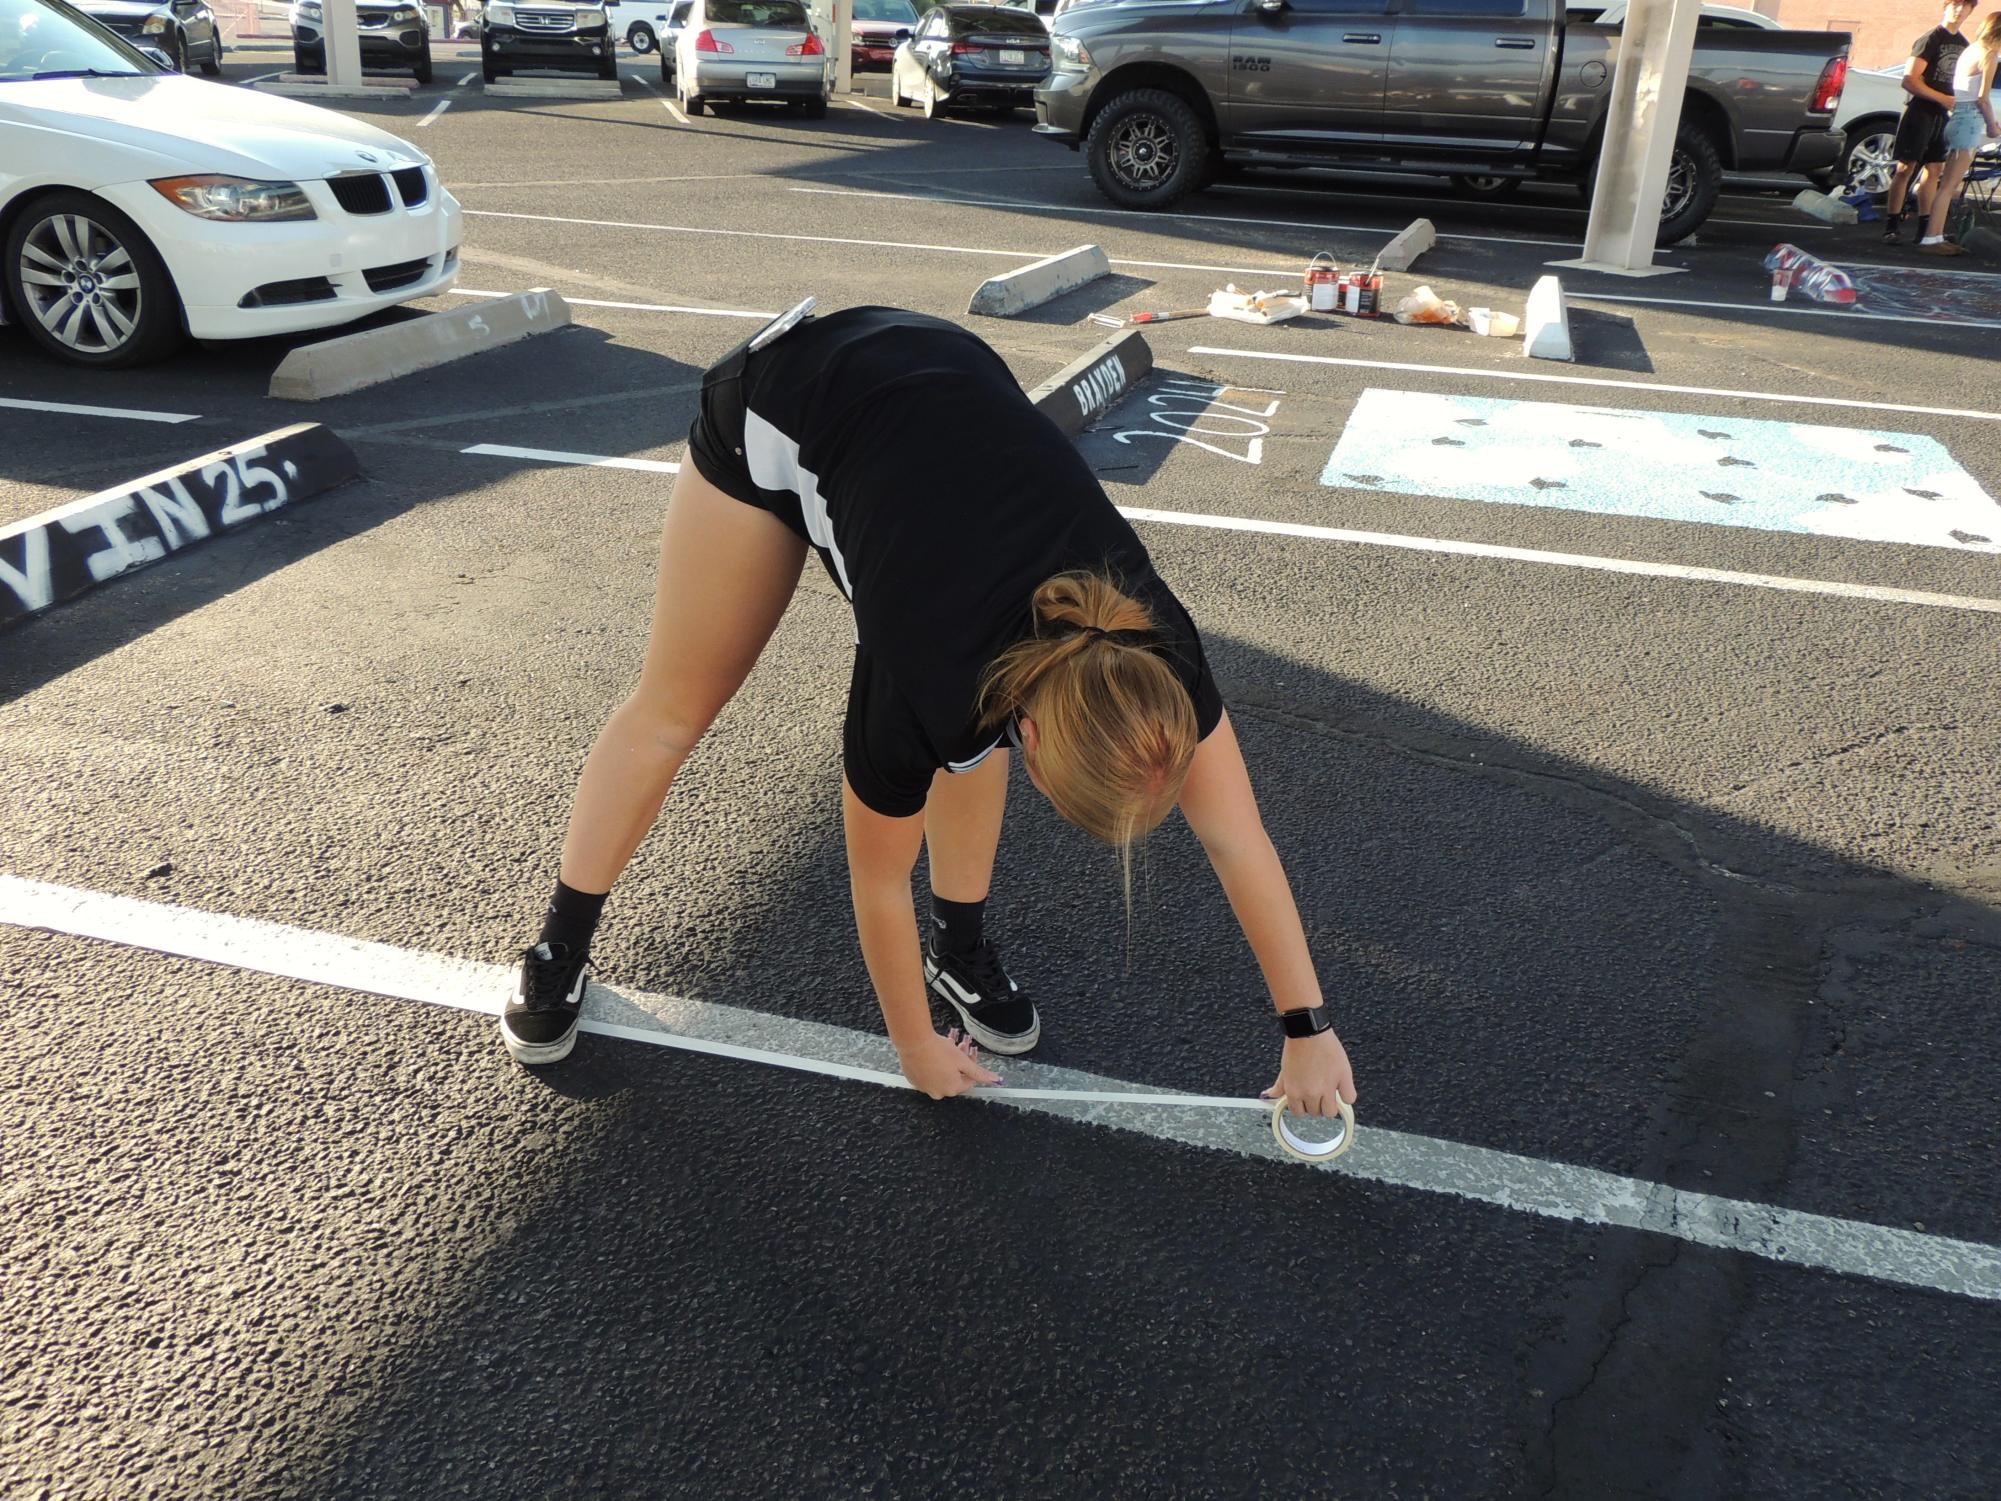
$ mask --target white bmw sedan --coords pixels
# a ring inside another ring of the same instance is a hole
[[[169,73],[59,0],[0,0],[0,321],[12,321],[52,354],[84,366],[126,366],[161,357],[183,338],[249,338],[342,324],[387,306],[437,293],[457,279],[462,212],[423,153],[398,138],[329,109]]]

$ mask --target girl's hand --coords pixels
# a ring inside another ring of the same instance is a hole
[[[1337,1115],[1336,1095],[1352,1107],[1357,1099],[1351,1063],[1337,1035],[1331,1029],[1307,1038],[1290,1038],[1285,1041],[1279,1078],[1261,1097],[1268,1099],[1283,1095],[1288,1099],[1287,1113],[1296,1116],[1332,1117]]]
[[[1001,1078],[980,1065],[973,1040],[954,1029],[946,1037],[934,1033],[907,1049],[898,1048],[902,1071],[910,1084],[934,1100],[957,1096],[978,1085],[1001,1084]]]

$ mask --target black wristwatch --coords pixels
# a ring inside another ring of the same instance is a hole
[[[1307,1038],[1332,1029],[1325,1005],[1294,1009],[1278,1013],[1281,1028],[1287,1038]]]

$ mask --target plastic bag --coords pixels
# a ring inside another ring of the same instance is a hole
[[[1462,322],[1459,306],[1455,303],[1440,299],[1428,285],[1421,285],[1400,301],[1395,313],[1397,321],[1404,324],[1451,325]]]

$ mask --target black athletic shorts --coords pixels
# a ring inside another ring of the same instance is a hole
[[[1906,107],[1900,119],[1895,138],[1894,161],[1926,165],[1941,163],[1945,159],[1944,132],[1948,117],[1947,113],[1922,102],[1915,102]]]
[[[701,475],[730,497],[775,515],[801,537],[811,541],[800,495],[788,490],[767,491],[756,485],[745,457],[746,401],[746,373],[749,361],[763,357],[772,346],[753,352],[749,346],[758,337],[755,333],[705,372],[696,418],[689,433],[687,457]]]

